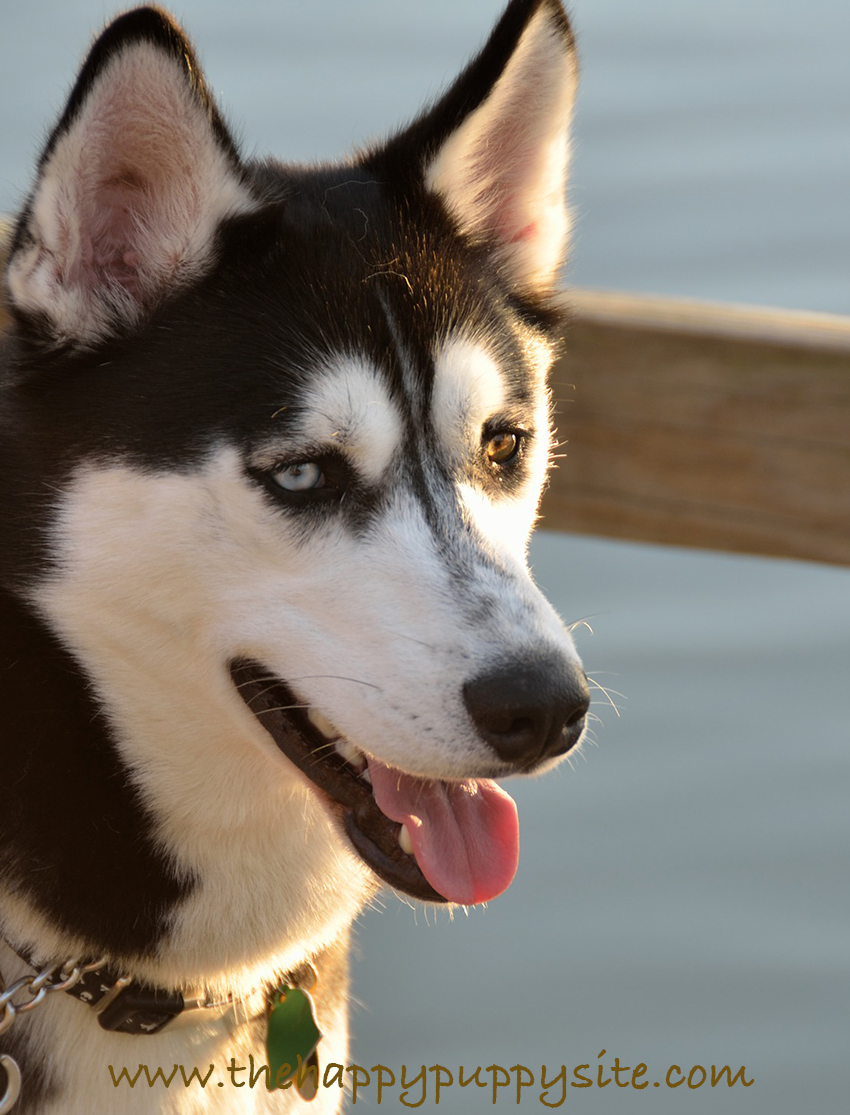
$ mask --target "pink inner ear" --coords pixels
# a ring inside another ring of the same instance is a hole
[[[551,138],[539,121],[525,119],[527,108],[521,87],[513,98],[507,97],[503,106],[504,115],[499,127],[491,129],[474,165],[480,181],[486,183],[486,188],[479,196],[484,224],[504,244],[532,244],[545,233],[545,220],[541,220],[541,210],[546,204],[546,196],[551,187],[547,180],[546,167]]]
[[[253,203],[236,167],[233,150],[215,133],[205,99],[199,96],[186,66],[150,41],[130,42],[103,66],[75,117],[57,137],[40,174],[32,205],[33,248],[12,263],[9,281],[17,305],[49,315],[58,334],[87,340],[108,334],[119,320],[138,320],[168,293],[200,276],[212,259],[218,225],[226,216],[251,209]]]
[[[104,281],[114,281],[136,299],[141,299],[143,292],[141,277],[142,255],[138,250],[144,209],[149,200],[147,185],[135,170],[129,169],[113,176],[96,190],[90,218],[90,253],[84,253],[83,266],[88,271],[87,280],[94,285]]]
[[[515,243],[532,240],[537,236],[538,227],[538,223],[535,221],[527,224],[509,237],[509,242]]]
[[[571,44],[555,14],[553,6],[545,3],[528,5],[533,11],[510,58],[487,96],[446,139],[427,168],[427,186],[442,197],[466,234],[492,244],[505,273],[520,289],[548,291],[564,258],[569,220],[564,196],[569,152],[567,140],[575,80],[575,66]]]

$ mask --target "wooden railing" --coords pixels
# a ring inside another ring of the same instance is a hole
[[[570,297],[573,318],[553,381],[559,432],[565,447],[544,500],[543,527],[618,538],[850,564],[850,318],[574,290]]]
[[[850,564],[850,317],[759,309],[577,290],[570,293],[571,323],[552,379],[562,454],[543,500],[543,527],[615,538]],[[0,269],[3,255],[3,227],[0,221]],[[6,321],[0,297],[0,331]]]

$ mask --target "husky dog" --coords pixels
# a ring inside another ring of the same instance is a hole
[[[549,462],[550,422],[545,379],[560,328],[555,289],[569,224],[563,197],[576,70],[571,32],[559,0],[512,0],[485,46],[443,96],[406,130],[340,164],[308,167],[242,160],[182,32],[161,9],[141,8],[117,18],[95,42],[41,157],[34,187],[10,234],[3,292],[8,316],[0,376],[0,710],[0,968],[7,990],[0,1014],[0,1099],[23,1115],[295,1110],[313,1089],[315,1111],[338,1112],[344,1093],[313,1076],[274,1090],[228,1080],[227,1065],[263,1065],[272,1009],[299,991],[325,1037],[303,1050],[312,1067],[346,1063],[347,935],[354,918],[383,884],[422,901],[473,904],[495,897],[513,879],[519,839],[514,801],[491,780],[550,769],[581,739],[588,706],[588,686],[569,634],[529,576],[525,552]],[[113,1074],[142,1065],[218,1071],[208,1085],[116,1087]]]

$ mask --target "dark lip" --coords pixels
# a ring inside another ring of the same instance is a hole
[[[237,692],[279,749],[320,791],[343,828],[354,849],[375,874],[391,887],[419,900],[444,904],[449,901],[428,883],[413,857],[404,853],[397,842],[401,826],[387,818],[379,809],[369,786],[310,723],[296,696],[282,679],[270,680],[270,671],[256,661],[241,659],[230,663],[230,674]]]

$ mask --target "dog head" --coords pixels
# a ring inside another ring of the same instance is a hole
[[[525,553],[549,463],[550,421],[545,380],[559,331],[553,293],[569,229],[564,193],[575,64],[571,33],[558,0],[513,0],[484,48],[445,95],[411,127],[340,165],[308,168],[241,160],[182,32],[159,10],[141,9],[117,19],[95,44],[41,159],[36,186],[17,224],[6,278],[14,325],[6,344],[3,498],[25,511],[7,526],[3,578],[56,638],[94,700],[109,759],[141,803],[145,833],[191,890],[169,932],[214,934],[206,898],[223,895],[263,937],[284,930],[293,938],[319,919],[329,932],[372,890],[376,876],[417,897],[468,903],[487,900],[508,885],[517,863],[514,803],[489,779],[546,770],[579,741],[588,708],[587,687],[570,636],[529,576]]]

